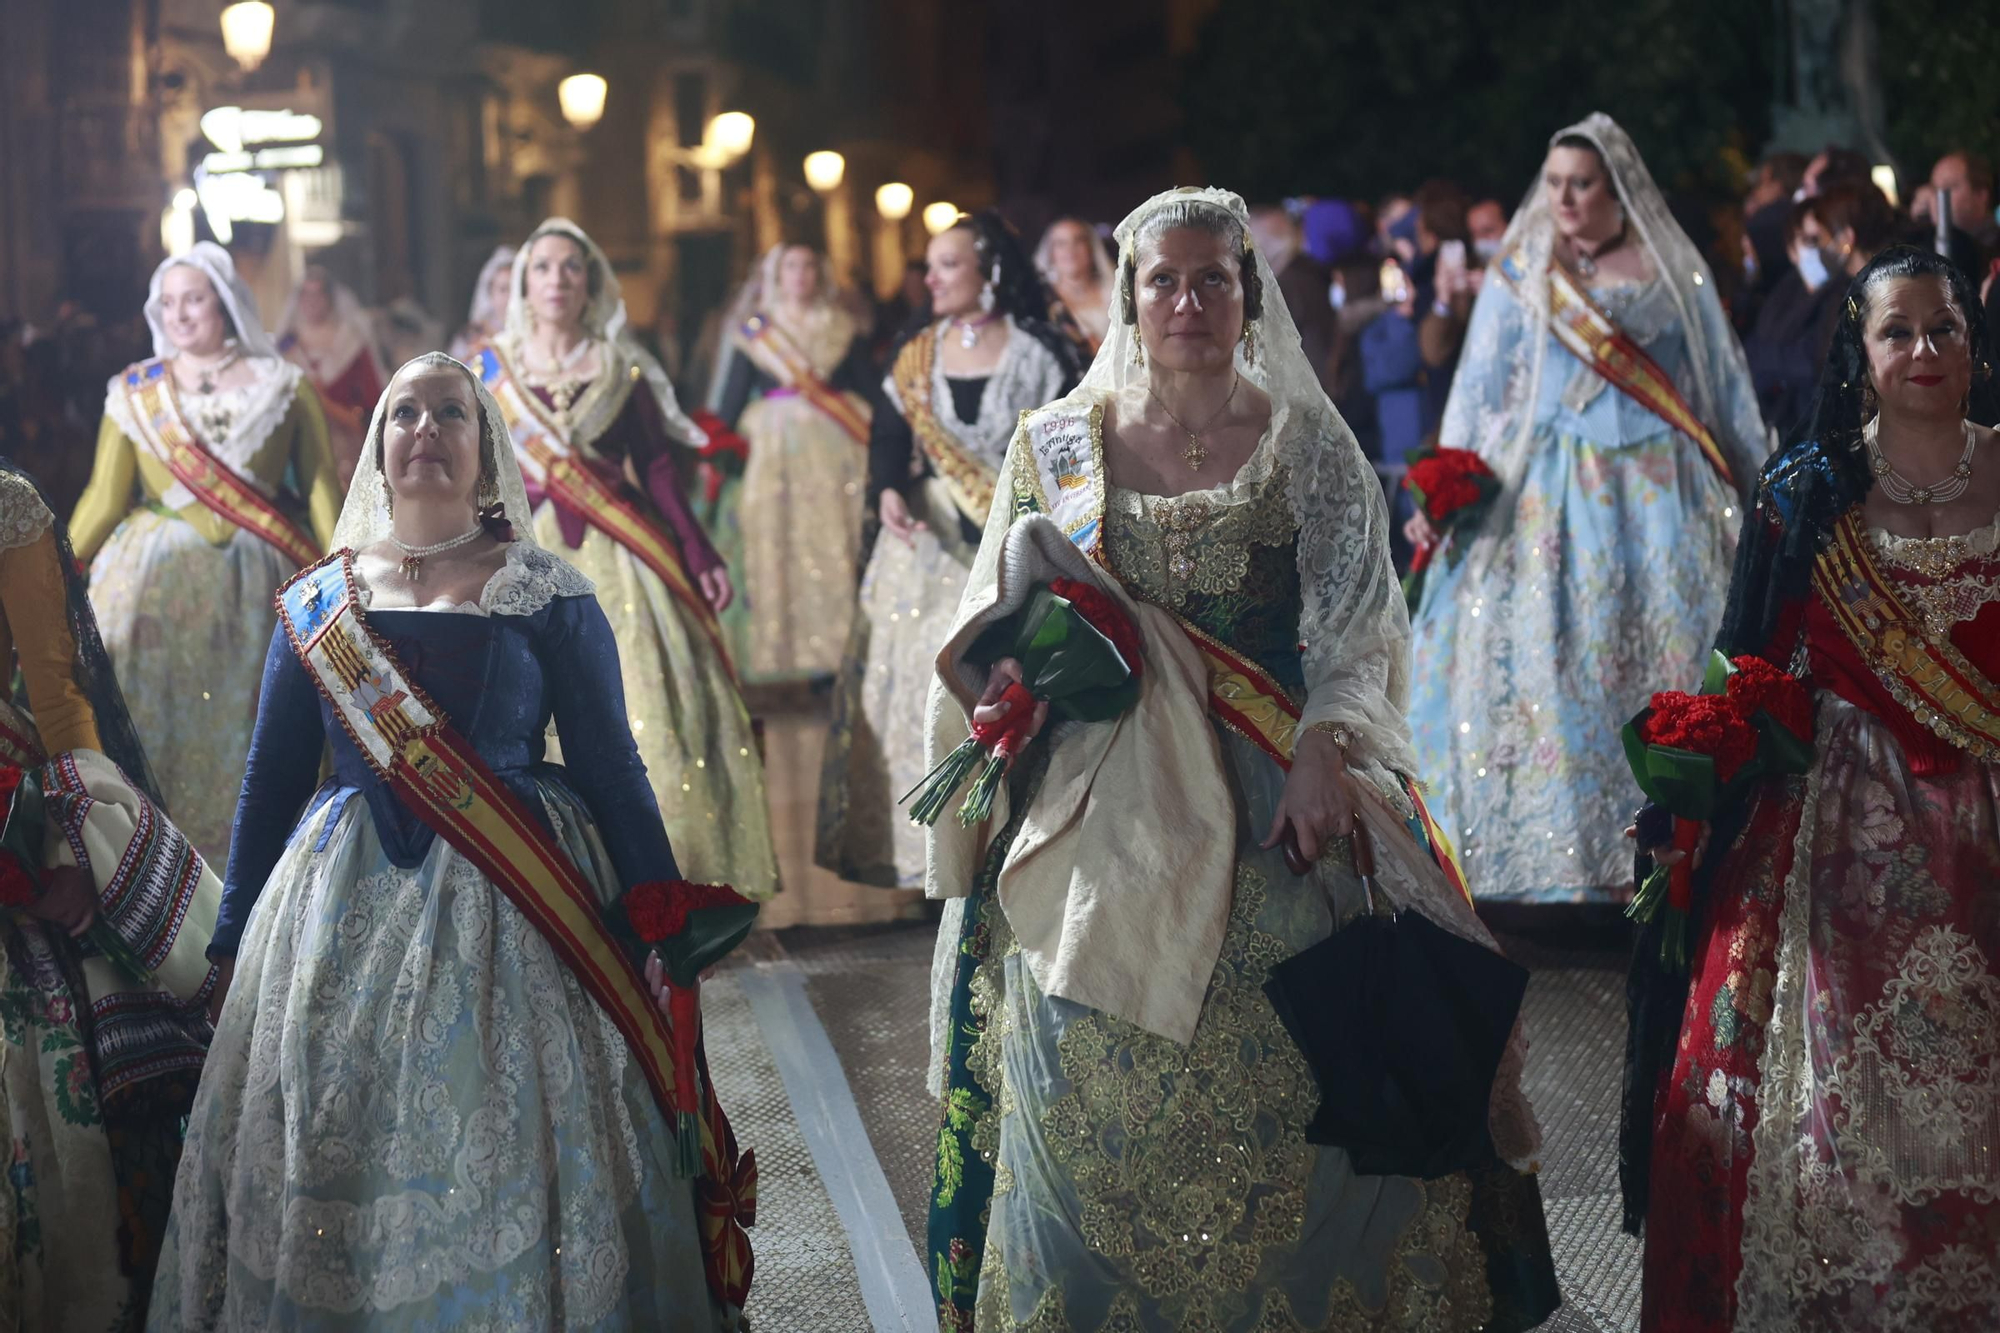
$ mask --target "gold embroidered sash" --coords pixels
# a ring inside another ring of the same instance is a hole
[[[796,391],[813,406],[827,416],[858,444],[866,448],[869,436],[869,418],[866,412],[819,376],[803,351],[777,322],[760,313],[751,316],[739,330],[748,347],[769,357],[766,367],[783,385]]]
[[[891,375],[916,442],[968,522],[983,526],[990,509],[998,479],[997,471],[965,449],[938,418],[932,407],[932,379],[937,339],[927,331],[909,341],[896,358]]]
[[[407,674],[387,643],[373,632],[355,602],[351,551],[341,551],[294,577],[279,591],[278,606],[291,646],[372,771],[422,822],[487,876],[538,930],[620,1031],[669,1125],[675,1124],[673,1045],[667,1024],[634,965],[606,928],[594,890],[518,797],[506,787]]]
[[[540,400],[517,381],[499,351],[489,344],[479,352],[474,367],[501,407],[528,479],[632,554],[656,575],[708,638],[733,681],[736,675],[716,613],[689,576],[683,555],[673,538],[607,481],[569,443]]]
[[[212,512],[269,543],[296,566],[308,566],[321,557],[317,542],[248,480],[213,456],[189,427],[179,409],[173,378],[164,360],[156,358],[127,368],[122,381],[142,446],[168,469],[175,479]]]
[[[1615,388],[1656,415],[1670,427],[1693,440],[1724,483],[1733,489],[1737,486],[1730,463],[1712,432],[1697,416],[1671,378],[1646,351],[1591,299],[1581,283],[1563,265],[1551,258],[1546,273],[1551,330],[1565,347]],[[1517,292],[1532,278],[1523,250],[1517,249],[1503,256],[1496,268]]]
[[[2000,761],[2000,690],[1945,637],[1931,638],[1922,618],[1877,566],[1863,531],[1860,507],[1854,507],[1835,524],[1830,541],[1814,562],[1814,588],[1842,631],[1892,696],[1922,725],[1957,748],[1986,763]]]

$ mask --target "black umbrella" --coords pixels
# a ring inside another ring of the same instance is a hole
[[[1495,951],[1447,932],[1413,909],[1377,916],[1373,912],[1374,864],[1366,833],[1357,821],[1353,855],[1368,898],[1369,912],[1272,969],[1265,991],[1313,1070],[1321,1092],[1321,1106],[1307,1129],[1307,1141],[1346,1149],[1360,1174],[1437,1178],[1493,1162],[1488,1112],[1493,1081],[1525,993],[1528,971]]]

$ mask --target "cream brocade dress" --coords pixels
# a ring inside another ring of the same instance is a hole
[[[257,702],[263,651],[276,619],[273,596],[296,569],[274,546],[202,506],[139,441],[119,375],[111,380],[91,479],[70,522],[74,550],[91,569],[90,593],[105,644],[173,820],[212,865],[225,866]],[[288,484],[304,494],[306,528],[321,546],[330,538],[343,498],[319,401],[297,367],[273,357],[249,359],[260,374],[251,384],[205,395],[182,391],[178,397],[186,423],[210,452],[275,496]]]
[[[956,971],[947,1003],[945,1126],[930,1226],[931,1260],[946,1333],[1303,1333],[1307,1330],[1460,1330],[1526,1327],[1554,1290],[1535,1183],[1496,1159],[1489,1170],[1432,1180],[1357,1175],[1345,1151],[1308,1144],[1304,1132],[1320,1101],[1312,1072],[1263,992],[1271,967],[1329,936],[1334,899],[1343,920],[1363,910],[1360,880],[1330,855],[1308,881],[1290,875],[1278,850],[1260,849],[1287,775],[1256,745],[1214,720],[1236,815],[1236,869],[1226,934],[1192,1041],[1186,1047],[1131,1022],[1040,991],[994,892],[999,870],[1031,804],[1036,750],[1018,775],[1009,824],[994,837],[970,895],[948,905],[939,957]],[[1105,549],[1110,569],[1134,595],[1170,610],[1262,665],[1299,699],[1308,683],[1299,650],[1305,574],[1289,473],[1268,436],[1234,481],[1175,498],[1107,488]],[[1510,1114],[1519,1152],[1532,1132],[1532,1115],[1517,1095]],[[1006,498],[1024,461],[1017,444],[1000,484]],[[1501,1080],[1517,1087],[1518,1052],[1502,1067]]]

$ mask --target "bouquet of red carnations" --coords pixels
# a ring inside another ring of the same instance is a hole
[[[0,808],[4,808],[4,819],[0,819],[0,908],[25,909],[43,893],[41,862],[45,836],[46,812],[38,770],[6,765],[0,768]],[[99,916],[95,918],[83,937],[86,942],[141,983],[151,983],[152,974],[126,940]]]
[[[702,885],[683,880],[638,883],[625,893],[619,904],[635,935],[658,955],[669,993],[669,1020],[674,1048],[674,1092],[679,1174],[689,1178],[698,1174],[700,1147],[696,1069],[699,1034],[699,987],[701,974],[736,947],[748,933],[757,915],[757,905],[726,885]]]
[[[1500,489],[1499,481],[1483,459],[1470,450],[1432,446],[1411,457],[1403,484],[1415,504],[1437,534],[1437,540],[1417,547],[1404,583],[1406,602],[1412,611],[1417,605],[1428,566],[1444,536],[1459,527],[1477,527]]]
[[[1121,715],[1137,702],[1142,663],[1138,630],[1113,599],[1089,582],[1059,578],[1035,587],[1020,610],[984,630],[965,656],[970,663],[989,666],[1009,656],[1022,664],[1023,680],[1010,684],[1000,700],[1010,705],[1004,715],[991,723],[973,723],[970,736],[947,755],[902,801],[911,803],[911,820],[932,826],[970,773],[985,762],[957,816],[968,827],[989,817],[1000,780],[1026,744],[1037,702],[1049,703],[1048,721],[1106,721]]]
[[[1682,854],[1674,865],[1657,867],[1640,887],[1626,915],[1642,923],[1651,923],[1663,908],[1668,913],[1661,948],[1661,964],[1672,971],[1683,971],[1688,963],[1687,921],[1692,907],[1692,864],[1703,824],[1765,776],[1805,773],[1813,758],[1811,699],[1804,685],[1755,655],[1729,658],[1713,653],[1701,693],[1661,692],[1621,732],[1631,770],[1648,799],[1673,817],[1672,849]]]

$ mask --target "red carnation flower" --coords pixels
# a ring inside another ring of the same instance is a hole
[[[1141,647],[1137,629],[1111,598],[1093,585],[1082,580],[1053,579],[1048,586],[1053,593],[1071,603],[1078,613],[1112,643],[1135,678],[1142,673]]]
[[[704,908],[748,902],[730,886],[698,884],[683,880],[645,882],[635,886],[625,895],[625,913],[642,941],[648,944],[658,944],[679,934],[686,929],[688,914]]]
[[[625,894],[624,905],[627,918],[642,941],[649,944],[658,943],[673,933],[669,926],[671,911],[666,882],[653,881],[635,885]]]
[[[1812,736],[1811,700],[1806,689],[1792,676],[1759,657],[1747,655],[1732,659],[1736,670],[1727,680],[1727,696],[1737,703],[1746,717],[1754,717],[1760,710],[1766,712],[1795,737],[1809,741]]]
[[[1677,691],[1655,693],[1651,712],[1639,730],[1644,742],[1708,756],[1714,761],[1717,779],[1726,784],[1758,753],[1758,734],[1738,702],[1725,695],[1691,695]]]

